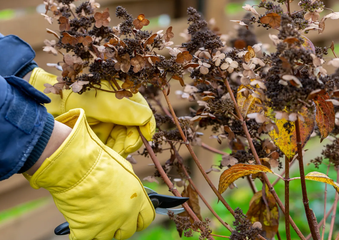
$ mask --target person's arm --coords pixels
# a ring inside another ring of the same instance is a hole
[[[41,155],[37,161],[27,172],[29,175],[33,175],[35,173],[45,160],[45,159],[49,157],[58,149],[68,136],[70,133],[72,129],[69,127],[57,121],[54,121],[54,127],[52,133],[48,142],[44,150]]]
[[[22,172],[33,188],[46,188],[51,194],[59,210],[65,217],[69,224],[71,232],[70,239],[84,240],[93,239],[101,240],[122,239],[130,238],[135,232],[145,229],[153,220],[155,216],[155,210],[139,178],[134,174],[131,164],[114,151],[103,144],[88,125],[84,111],[80,109],[74,109],[54,119],[42,105],[50,100],[22,79],[14,76],[4,78],[0,76],[0,143],[0,180],[5,179],[16,173]]]

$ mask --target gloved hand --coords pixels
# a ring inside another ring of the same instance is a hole
[[[52,103],[45,105],[48,111],[55,117],[74,108],[84,108],[88,122],[93,130],[104,143],[124,157],[140,148],[143,143],[137,129],[139,127],[146,139],[150,141],[155,131],[156,124],[153,114],[146,101],[139,93],[128,99],[125,98],[121,100],[117,99],[114,94],[102,91],[89,91],[80,95],[69,90],[63,90],[63,100],[60,96],[51,93],[47,95],[52,99]],[[25,42],[16,36],[11,35],[0,38],[0,49],[2,49],[0,57],[0,75],[16,75],[22,77],[33,69],[29,82],[37,89],[42,92],[45,88],[44,84],[48,83],[52,85],[57,82],[55,75],[50,74],[39,68],[34,61],[35,54],[31,47]],[[110,89],[110,85],[103,80],[102,89]]]
[[[130,163],[114,151],[103,144],[94,133],[87,123],[84,111],[80,109],[74,109],[56,118],[56,120],[72,128],[72,132],[55,152],[43,162],[39,169],[31,176],[24,174],[29,181],[31,186],[36,189],[41,187],[47,189],[52,195],[56,205],[69,223],[71,232],[69,239],[74,240],[84,240],[95,239],[99,240],[124,239],[131,237],[135,232],[145,229],[153,220],[155,216],[155,210],[140,181],[133,171]]]
[[[58,95],[50,93],[46,95],[52,99],[51,103],[46,105],[47,111],[55,117],[74,108],[81,108],[85,110],[87,121],[99,138],[108,146],[124,157],[140,148],[142,141],[136,126],[139,126],[142,133],[146,139],[150,141],[155,131],[156,124],[153,114],[146,101],[140,93],[136,94],[129,98],[117,99],[113,93],[98,90],[98,91],[90,90],[80,95],[69,90],[63,90],[63,99]],[[35,68],[32,73],[29,82],[32,86],[41,91],[45,89],[44,84],[48,83],[52,85],[57,82],[55,75],[46,72],[40,68]],[[113,90],[107,81],[102,81],[101,88],[107,90]]]

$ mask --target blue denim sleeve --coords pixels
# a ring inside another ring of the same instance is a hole
[[[14,76],[4,77],[0,77],[0,145],[0,181],[8,178],[22,169],[38,142],[43,132],[49,116],[43,104],[50,102],[50,99],[45,95],[35,89],[22,79]]]
[[[32,60],[35,58],[35,53],[31,46],[27,43],[18,37],[14,35],[10,35],[4,36],[0,33],[0,47],[1,51],[0,58],[0,76],[9,76],[14,75],[22,78],[29,72],[33,70],[34,68],[39,66]]]

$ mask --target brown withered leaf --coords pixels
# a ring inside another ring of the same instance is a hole
[[[313,101],[316,105],[316,122],[320,132],[321,136],[321,141],[327,137],[329,133],[331,133],[334,128],[335,124],[335,117],[334,106],[332,102],[329,102],[325,100],[329,99],[329,95],[326,93],[322,93],[324,94],[318,94],[314,97]]]
[[[339,194],[339,183],[335,182],[325,174],[318,172],[309,172],[305,177],[305,179],[309,180],[313,180],[314,181],[326,183],[332,185]]]
[[[95,24],[96,27],[99,28],[103,26],[107,27],[108,26],[111,19],[110,18],[109,10],[107,7],[102,13],[98,12],[97,12],[94,14]]]
[[[58,53],[57,49],[55,49],[55,47],[56,41],[54,40],[48,41],[50,40],[45,39],[47,40],[44,40],[44,42],[46,46],[43,47],[43,51],[54,54],[55,55],[59,54]]]
[[[326,19],[322,18],[320,22],[319,23],[319,27],[318,32],[319,34],[324,32],[326,25],[325,23]]]
[[[136,55],[136,57],[132,58],[130,62],[133,67],[133,72],[137,73],[138,72],[144,68],[146,64],[146,60],[141,56],[140,55]]]
[[[229,185],[239,178],[241,177],[260,172],[267,172],[272,173],[272,171],[268,168],[262,165],[256,165],[244,164],[240,163],[232,166],[221,174],[219,181],[218,191],[221,195],[229,186]]]
[[[146,57],[149,63],[150,62],[152,64],[157,63],[155,62],[160,62],[161,58],[160,60],[160,57],[153,55],[145,55],[145,59]]]
[[[129,71],[131,64],[130,55],[127,53],[123,54],[125,55],[119,56],[117,58],[118,62],[114,65],[115,69],[119,71],[120,70],[126,73]]]
[[[235,139],[235,134],[234,133],[229,126],[224,125],[224,131],[229,134],[228,135],[229,140],[231,140]]]
[[[247,45],[245,41],[241,39],[237,39],[236,41],[235,39],[233,46],[234,44],[234,47],[238,49],[242,49],[246,47]]]
[[[265,196],[263,198],[263,191],[260,191],[254,194],[250,202],[250,206],[248,211],[246,214],[251,223],[260,222],[262,226],[262,230],[266,233],[265,237],[268,239],[272,239],[276,234],[278,230],[279,222],[279,212],[277,204],[272,194],[266,186],[265,192]],[[265,202],[266,199],[266,204]]]
[[[201,221],[203,220],[201,215],[200,212],[199,198],[197,193],[190,183],[187,187],[185,186],[184,190],[181,195],[183,196],[181,197],[189,197],[189,199],[187,202],[187,203],[196,215]],[[179,214],[179,216],[188,217],[190,217],[190,221],[193,223],[194,221],[188,214],[186,211],[184,212]]]
[[[82,71],[83,66],[83,62],[82,59],[76,56],[72,56],[69,54],[65,54],[63,59],[64,61],[64,63],[62,67],[63,70],[62,75],[64,77],[68,77],[74,80],[75,76]]]
[[[193,58],[191,54],[187,51],[183,51],[183,52],[178,53],[176,60],[177,63],[182,63],[186,61],[190,61]]]
[[[173,75],[172,78],[179,81],[182,87],[186,86],[186,85],[182,77],[178,75]]]
[[[48,83],[46,83],[44,84],[45,88],[43,91],[43,92],[47,94],[50,93],[56,94],[60,94],[60,92],[62,89],[58,87],[55,87],[55,86]]]
[[[333,53],[334,51],[334,41],[332,41],[330,47],[330,48],[332,51]]]
[[[59,30],[62,31],[68,31],[70,30],[70,26],[68,18],[67,18],[63,16],[60,16],[58,20],[60,25],[59,26]]]
[[[71,86],[73,92],[77,93],[81,91],[84,85],[88,84],[90,82],[88,81],[78,81],[74,82]]]
[[[237,103],[241,112],[243,116],[243,117],[247,117],[248,114],[254,113],[258,113],[262,111],[261,101],[260,99],[255,97],[251,94],[250,93],[247,97],[243,95],[241,90],[245,88],[246,87],[242,85],[238,88],[237,95]],[[255,89],[252,87],[248,87],[252,90]]]
[[[201,66],[197,63],[193,63],[191,62],[183,66],[183,69],[191,68],[189,67],[195,68]]]
[[[123,89],[121,89],[115,92],[115,94],[116,98],[119,99],[123,99],[124,97],[127,98],[134,96],[133,95],[130,91]]]
[[[139,30],[143,28],[145,26],[149,25],[150,21],[147,19],[146,19],[144,14],[139,14],[137,18],[135,20],[134,18],[133,24],[135,28]]]
[[[164,35],[165,42],[171,41],[169,40],[174,37],[174,33],[172,31],[172,26],[170,26],[166,31],[166,33]]]
[[[145,46],[149,44],[151,44],[155,41],[154,40],[158,35],[159,34],[155,34],[151,35],[147,40],[146,39]]]
[[[241,138],[236,137],[235,138],[231,140],[229,144],[232,151],[234,153],[241,150],[245,150],[245,147],[243,143],[240,139]]]
[[[78,39],[78,43],[82,43],[84,45],[82,46],[89,47],[92,42],[92,38],[90,36],[82,37],[83,36],[76,38]]]
[[[47,30],[46,28],[47,33],[52,34],[57,38],[59,39],[60,37],[56,32],[52,30],[47,28]]]
[[[64,44],[69,44],[74,46],[74,45],[78,43],[78,42],[77,38],[73,36],[66,32],[63,32],[62,35],[63,35],[61,43],[62,42]]]
[[[251,62],[249,61],[256,56],[254,49],[250,46],[247,47],[248,50],[244,57],[245,62],[247,63]]]
[[[220,163],[221,166],[224,167],[230,167],[238,163],[238,160],[230,155],[226,154],[224,155],[222,155],[222,161]]]
[[[260,18],[260,22],[264,24],[267,24],[273,28],[275,28],[275,29],[279,27],[280,27],[281,21],[281,16],[279,14],[275,13],[269,13],[264,16]]]
[[[135,84],[134,82],[130,80],[128,76],[125,79],[125,80],[121,87],[125,89],[126,89],[130,90],[133,94],[139,93],[138,92],[141,85],[139,82],[139,84]]]
[[[283,42],[288,43],[290,45],[295,44],[293,43],[298,43],[299,41],[300,40],[294,37],[287,37],[286,40],[285,38]]]
[[[290,70],[291,69],[291,65],[285,57],[279,57],[282,62],[282,65],[283,69],[288,70]]]
[[[269,110],[265,113],[267,117],[274,121],[278,129],[278,132],[274,129],[269,132],[269,135],[277,147],[285,154],[287,158],[292,159],[297,152],[297,145],[295,125],[295,121],[289,121],[284,118],[280,119],[275,119],[275,114],[271,109],[267,109]],[[303,147],[307,142],[314,129],[315,123],[314,114],[308,111],[307,107],[303,107],[301,112],[298,113],[304,118],[304,122],[298,119],[300,128],[301,138],[301,146]]]
[[[115,38],[111,38],[105,45],[107,47],[117,46],[120,42],[119,39],[114,37]]]

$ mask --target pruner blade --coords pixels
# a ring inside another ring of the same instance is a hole
[[[171,196],[159,194],[153,190],[147,187],[144,187],[146,190],[150,199],[151,200],[153,205],[156,210],[156,213],[163,215],[168,215],[168,211],[170,211],[174,213],[174,214],[178,214],[184,212],[184,208],[172,208],[178,206],[186,202],[189,198],[187,197],[181,197]],[[55,228],[54,233],[57,235],[63,235],[70,234],[69,222],[64,222]]]

